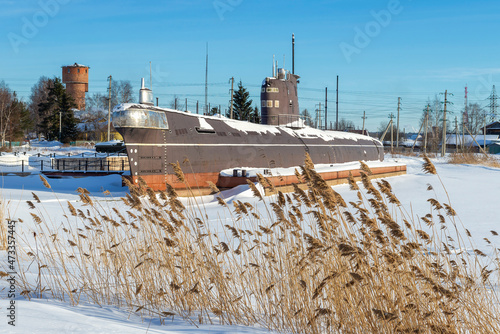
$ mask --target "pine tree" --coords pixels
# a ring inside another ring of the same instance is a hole
[[[40,102],[46,102],[50,85],[50,79],[43,76],[39,78],[39,80],[31,89],[31,94],[29,100],[29,107],[31,118],[33,121],[33,127],[31,130],[35,131],[37,134],[40,132],[40,128],[41,120],[38,111]]]
[[[218,115],[219,113],[219,109],[216,107],[212,107],[208,114],[210,116]]]
[[[249,120],[251,121],[249,122],[260,124],[261,116],[260,118],[260,113],[258,107],[254,107],[253,111]]]
[[[312,117],[308,110],[306,109],[304,109],[301,113],[301,117],[303,120],[305,125],[309,126],[313,126]]]
[[[76,128],[77,122],[74,116],[73,110],[76,106],[72,98],[66,91],[58,77],[50,81],[49,93],[46,102],[39,103],[39,108],[38,110],[41,121],[40,130],[45,135],[46,139],[51,140],[59,139],[62,143],[68,143],[71,141],[76,140],[78,133],[77,126]],[[59,133],[60,126],[61,124],[61,133]]]
[[[238,89],[235,92],[233,98],[233,119],[239,120],[243,120],[252,121],[255,119],[254,114],[255,110],[252,106],[253,101],[249,97],[249,92],[243,86],[241,80],[238,85]],[[225,116],[230,117],[229,113]]]

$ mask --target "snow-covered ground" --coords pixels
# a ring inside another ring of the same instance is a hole
[[[470,165],[450,165],[443,159],[433,159],[439,175],[425,174],[422,170],[422,159],[413,157],[396,157],[386,156],[386,161],[407,164],[407,175],[387,179],[392,185],[394,192],[410,215],[421,217],[428,213],[430,205],[427,200],[432,197],[444,202],[449,201],[458,214],[460,221],[471,233],[477,247],[487,253],[491,253],[489,246],[482,238],[487,237],[493,242],[498,241],[489,231],[500,229],[500,220],[496,210],[500,196],[500,189],[497,185],[500,177],[500,169]],[[142,319],[137,315],[113,306],[100,306],[84,304],[74,307],[62,302],[49,299],[26,300],[17,293],[15,327],[8,325],[9,285],[5,277],[0,282],[0,333],[270,333],[262,328],[239,326],[223,326],[216,324],[195,325],[190,322],[177,318],[160,323],[158,319]],[[78,203],[79,197],[76,188],[84,187],[104,206],[120,203],[119,198],[126,194],[127,189],[122,187],[120,175],[97,177],[49,179],[52,189],[45,188],[37,174],[27,176],[5,175],[0,178],[1,197],[9,218],[21,219],[25,222],[18,225],[17,233],[28,239],[30,231],[36,223],[32,221],[26,200],[33,200],[32,191],[40,198],[43,209],[55,221],[63,215],[61,202]],[[198,204],[202,202],[211,224],[220,224],[221,208],[214,196],[206,196],[197,200]],[[253,196],[248,186],[240,186],[232,190],[222,193],[227,201],[238,200],[262,205]],[[339,185],[334,188],[347,202],[356,200],[356,194],[350,191],[348,185]],[[0,270],[6,271],[7,260],[5,252],[0,252]],[[191,201],[183,199],[186,205],[190,205]],[[433,186],[433,190],[427,190],[429,184]],[[445,187],[441,187],[441,180]]]

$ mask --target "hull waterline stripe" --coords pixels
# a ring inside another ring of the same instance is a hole
[[[126,143],[125,146],[154,146],[161,147],[165,146],[180,147],[193,146],[191,147],[214,146],[230,147],[228,146],[237,147],[241,146],[244,147],[254,146],[263,147],[263,146],[270,147],[285,147],[283,146],[292,147],[304,147],[304,144],[246,144],[248,143],[242,144],[200,144],[178,143],[159,144],[147,143]],[[329,144],[308,144],[307,147],[370,147],[368,148],[378,147],[374,144],[370,145],[342,144],[337,144],[333,145]]]

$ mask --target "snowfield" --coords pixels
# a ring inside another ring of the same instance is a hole
[[[500,193],[498,182],[500,175],[500,169],[471,165],[451,165],[441,158],[432,159],[439,175],[425,174],[422,170],[423,159],[413,157],[396,157],[386,156],[386,161],[407,164],[407,175],[387,179],[393,187],[393,191],[409,214],[415,217],[421,217],[429,212],[430,204],[427,200],[432,197],[449,204],[456,210],[461,224],[470,231],[477,248],[488,254],[492,254],[492,249],[483,238],[488,237],[494,244],[498,242],[490,231],[500,229],[500,221],[497,210]],[[5,277],[0,282],[0,333],[209,333],[270,333],[265,328],[238,326],[221,326],[215,320],[213,324],[201,324],[184,320],[179,317],[165,320],[163,324],[157,319],[142,318],[129,310],[121,309],[114,306],[98,305],[83,303],[75,307],[53,299],[34,299],[28,300],[16,293],[15,305],[16,309],[15,327],[8,324],[9,284]],[[40,206],[55,224],[61,219],[68,200],[75,206],[79,205],[80,198],[75,190],[79,187],[86,188],[103,207],[121,204],[120,198],[129,191],[122,186],[121,176],[117,175],[98,177],[48,179],[52,189],[45,188],[38,175],[20,176],[7,174],[2,176],[0,181],[2,203],[5,211],[5,217],[24,221],[17,225],[17,246],[22,247],[23,243],[32,240],[30,233],[36,223],[32,219],[27,201],[33,201],[32,191],[38,196],[41,202]],[[222,226],[228,223],[221,212],[221,207],[213,195],[197,199],[197,203],[202,205],[214,230],[222,230]],[[240,186],[222,194],[228,203],[234,200],[250,202],[257,207],[263,203],[254,198],[248,186]],[[347,202],[356,200],[356,194],[350,191],[347,184],[333,187]],[[7,272],[7,255],[4,250],[0,255],[0,270]],[[4,159],[14,160],[24,159],[24,156],[10,156],[0,157],[0,165]],[[194,205],[193,200],[181,199],[186,206]],[[78,152],[90,152],[83,148]],[[428,190],[429,184],[434,189]]]

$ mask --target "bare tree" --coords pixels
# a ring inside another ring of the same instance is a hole
[[[21,101],[17,98],[16,93],[11,91],[4,81],[0,81],[0,138],[2,148],[5,144],[5,140],[9,140],[11,142],[14,140],[22,139],[24,133],[32,124],[26,104]]]
[[[91,140],[95,141],[100,140],[101,134],[107,131],[108,98],[100,93],[95,93],[86,98],[86,109],[84,113],[80,114],[80,120],[83,126],[85,133],[85,140]]]
[[[383,139],[384,142],[390,142],[391,140],[391,128],[392,128],[392,138],[394,145],[395,145],[397,138],[397,128],[395,123],[394,122],[392,126],[388,128],[389,124],[390,124],[390,120],[388,121],[382,121],[379,126],[378,129],[379,137],[387,130],[387,131]],[[399,136],[399,137],[401,141],[404,137],[404,133],[400,131]]]
[[[135,98],[132,85],[131,85],[130,81],[125,81],[121,80],[123,81],[118,81],[117,88],[118,103],[129,103],[134,102]]]
[[[8,124],[13,110],[11,106],[12,104],[12,93],[3,80],[0,84],[0,131],[1,145],[3,148],[5,141],[7,127],[7,123]]]
[[[435,95],[433,100],[428,99],[426,106],[423,108],[422,115],[420,120],[420,124],[422,128],[422,133],[427,133],[427,139],[428,147],[430,151],[437,151],[441,142],[442,138],[442,132],[443,126],[442,122],[443,110],[443,103],[437,94]],[[425,127],[425,119],[428,111],[427,126],[427,130]]]
[[[118,80],[120,81],[113,81],[111,89],[111,108],[113,108],[117,105],[123,103],[130,103],[135,100],[134,95],[133,88],[130,81]],[[106,94],[106,100],[109,94]],[[107,109],[107,102],[106,107]]]
[[[353,121],[342,118],[339,122],[337,127],[338,131],[346,131],[355,130],[355,126]]]
[[[487,114],[485,109],[481,107],[478,103],[469,103],[467,110],[467,114],[464,118],[464,126],[473,134],[482,133],[482,130],[485,125],[487,121]]]
[[[107,132],[107,122],[109,102],[111,100],[111,111],[118,105],[122,103],[130,103],[134,101],[135,97],[131,83],[128,81],[118,80],[120,81],[112,81],[111,92],[111,98],[109,101],[109,93],[95,93],[86,97],[86,109],[84,113],[80,114],[80,119],[83,124],[84,130],[86,134],[84,140],[100,140],[102,133]]]
[[[182,106],[180,104],[180,100],[178,96],[176,95],[174,95],[174,96],[169,105],[169,106],[171,109],[182,110]],[[210,111],[209,112],[210,114]]]

